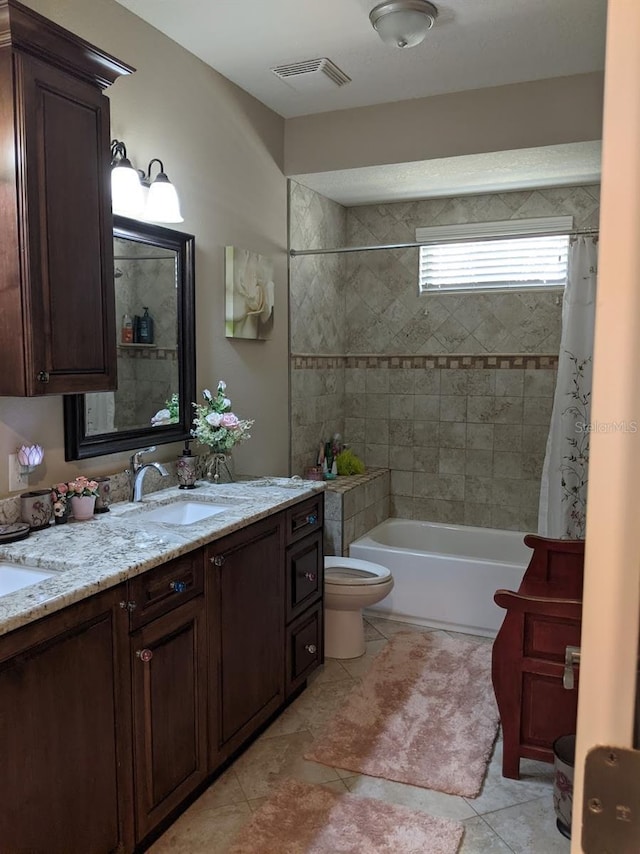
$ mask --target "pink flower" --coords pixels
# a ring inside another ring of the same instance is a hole
[[[236,415],[230,412],[222,415],[220,422],[220,426],[229,429],[236,429],[239,425],[239,420]]]

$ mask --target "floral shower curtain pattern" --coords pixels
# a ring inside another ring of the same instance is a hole
[[[589,451],[591,390],[597,271],[597,239],[582,236],[572,239],[569,255],[568,279],[563,298],[562,327],[557,380],[541,483],[538,525],[538,533],[544,537],[582,539],[585,535]]]

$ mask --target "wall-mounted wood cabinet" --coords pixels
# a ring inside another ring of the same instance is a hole
[[[0,360],[3,366],[0,382],[0,395],[28,396],[110,390],[116,387],[116,341],[110,189],[109,102],[102,90],[133,69],[13,0],[0,0],[0,185]]]

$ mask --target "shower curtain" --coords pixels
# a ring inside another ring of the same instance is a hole
[[[569,252],[568,279],[563,298],[561,339],[556,387],[542,476],[539,507],[538,530],[541,536],[556,538],[584,538],[585,532],[589,450],[591,389],[597,267],[597,239],[581,236],[572,239]]]

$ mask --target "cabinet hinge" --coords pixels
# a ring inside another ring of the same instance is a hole
[[[588,752],[585,763],[582,834],[582,848],[585,854],[637,854],[640,835],[640,751],[616,746],[598,746]]]
[[[47,383],[49,382],[49,372],[45,371],[40,371],[37,375],[37,380],[38,382]]]

